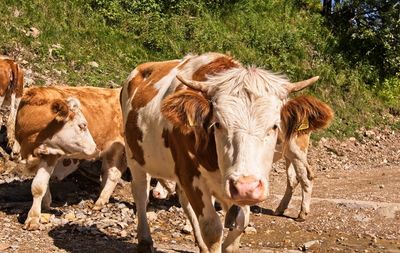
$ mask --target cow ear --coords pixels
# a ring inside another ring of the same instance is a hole
[[[180,129],[185,135],[193,131],[197,128],[202,128],[210,116],[211,110],[210,104],[208,100],[200,93],[194,91],[188,90],[181,90],[165,98],[163,102],[161,107],[161,111],[164,117],[176,127]]]
[[[60,122],[64,122],[67,120],[69,113],[69,109],[68,104],[64,101],[60,99],[57,99],[52,103],[51,108],[52,111],[55,115],[55,121]]]

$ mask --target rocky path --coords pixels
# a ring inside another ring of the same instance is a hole
[[[263,204],[252,207],[251,223],[243,237],[241,252],[297,252],[301,251],[318,252],[400,252],[400,133],[385,129],[371,131],[360,131],[356,137],[341,141],[330,139],[323,139],[313,144],[310,150],[310,159],[317,169],[310,215],[304,223],[294,221],[300,206],[300,188],[296,192],[296,196],[292,201],[284,217],[273,216],[272,212],[277,206],[285,188],[285,174],[282,164],[278,164],[271,176],[271,196]],[[54,204],[52,210],[42,216],[43,230],[31,232],[23,230],[22,225],[31,204],[30,187],[31,179],[20,175],[22,164],[1,161],[0,166],[0,252],[136,252],[136,224],[129,183],[123,182],[118,186],[111,203],[98,212],[91,209],[99,190],[99,185],[75,173],[62,182],[51,183]],[[148,214],[155,244],[159,252],[198,252],[193,237],[187,229],[183,212],[176,199],[166,200],[151,200]]]

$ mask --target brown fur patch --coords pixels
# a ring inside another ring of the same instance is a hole
[[[191,90],[181,90],[167,97],[162,101],[161,110],[162,115],[184,134],[194,133],[196,141],[195,146],[198,148],[207,146],[208,138],[207,127],[211,118],[211,104],[206,100],[202,94]]]
[[[290,139],[296,133],[305,134],[309,133],[318,129],[325,128],[329,125],[333,117],[333,112],[331,108],[326,104],[322,102],[314,97],[308,96],[301,96],[290,100],[284,105],[281,111],[282,129],[283,127],[285,139]],[[309,128],[299,131],[298,132],[298,127],[307,119],[309,123]]]
[[[159,62],[153,62],[142,64],[136,68],[138,72],[130,81],[128,85],[128,93],[129,97],[135,96],[132,100],[132,110],[129,112],[125,128],[127,131],[125,132],[127,143],[133,154],[133,158],[141,165],[145,165],[143,150],[139,144],[143,139],[143,134],[137,124],[137,111],[141,108],[145,106],[156,96],[158,91],[152,85],[156,83],[164,77],[175,67],[180,63],[176,59],[175,61]]]
[[[302,151],[307,152],[308,150],[309,144],[310,134],[304,134],[304,133],[296,136],[295,141],[297,145]]]
[[[193,133],[184,135],[179,129],[175,128],[171,132],[165,131],[165,135],[173,157],[175,162],[175,173],[178,177],[181,185],[187,196],[194,210],[197,215],[202,215],[204,204],[202,201],[202,192],[198,189],[193,187],[193,177],[200,177],[199,166],[201,166],[210,171],[218,171],[218,165],[214,138],[211,138],[208,143],[207,147],[201,150],[195,148],[195,140]]]
[[[192,79],[198,81],[204,81],[206,80],[208,75],[213,75],[228,69],[234,68],[239,66],[231,57],[225,56],[221,56],[223,57],[219,57],[213,61],[208,64],[202,66],[197,70],[193,73]]]
[[[17,98],[21,97],[22,95],[23,89],[24,73],[17,63],[10,59],[0,59],[0,96],[4,96],[8,89],[11,93],[15,93]]]
[[[56,121],[60,122],[64,122],[68,117],[70,112],[68,106],[64,101],[60,99],[57,99],[52,103],[51,108],[54,114],[56,114],[55,119]]]

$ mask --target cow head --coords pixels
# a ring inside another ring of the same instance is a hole
[[[53,124],[60,126],[49,139],[44,142],[45,146],[50,150],[56,150],[62,154],[74,155],[75,154],[83,154],[89,156],[94,154],[96,150],[96,145],[88,129],[86,120],[80,109],[80,103],[78,99],[70,97],[66,102],[59,99],[54,101],[51,106],[52,111],[55,115],[53,122]]]
[[[176,127],[180,128],[183,133],[194,132],[197,136],[199,132],[207,132],[210,138],[215,138],[216,149],[218,160],[218,164],[222,178],[222,190],[228,198],[238,205],[244,205],[253,204],[265,200],[268,194],[268,179],[273,160],[280,122],[280,113],[283,102],[289,93],[307,87],[316,81],[319,77],[296,83],[290,83],[287,79],[258,68],[246,68],[241,67],[232,69],[211,77],[205,82],[189,80],[179,76],[177,78],[191,89],[181,90],[167,98],[164,102],[162,110],[165,117]]]

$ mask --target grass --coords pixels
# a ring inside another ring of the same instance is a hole
[[[167,1],[155,0],[92,0],[88,1],[78,0],[65,1],[45,0],[24,1],[20,0],[2,0],[0,4],[0,53],[12,55],[23,61],[23,66],[41,75],[36,75],[34,80],[36,84],[43,85],[49,78],[53,82],[71,85],[111,86],[120,85],[137,64],[144,62],[180,58],[189,53],[201,53],[211,51],[229,53],[244,63],[256,65],[285,74],[292,80],[304,79],[314,75],[322,76],[320,81],[305,92],[316,96],[332,106],[337,116],[329,129],[316,135],[318,139],[322,136],[353,136],[355,131],[361,127],[368,128],[385,124],[400,125],[397,119],[390,116],[388,106],[393,111],[399,110],[400,106],[393,95],[398,91],[393,84],[399,79],[391,80],[385,89],[376,79],[376,85],[365,84],[374,82],[374,70],[364,65],[352,66],[341,53],[335,50],[338,39],[331,33],[319,11],[319,1],[307,0],[278,1],[244,0],[227,1],[223,0],[210,1],[176,0]],[[26,35],[33,26],[41,32],[37,38]],[[99,67],[94,67],[89,64],[94,61]],[[392,96],[390,104],[386,102]]]

